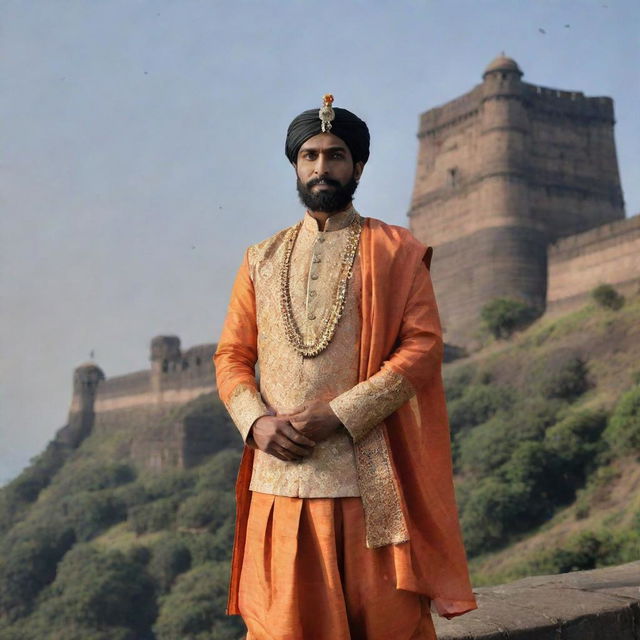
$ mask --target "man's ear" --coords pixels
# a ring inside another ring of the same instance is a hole
[[[354,178],[356,182],[360,180],[362,174],[364,169],[364,163],[361,161],[357,161],[359,162],[354,163]]]

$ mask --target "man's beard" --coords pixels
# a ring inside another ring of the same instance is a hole
[[[336,180],[328,178],[315,178],[304,184],[297,178],[297,189],[299,197],[302,203],[308,210],[329,213],[335,213],[344,210],[350,204],[358,184],[353,176],[347,184],[343,185]],[[322,182],[334,188],[326,189],[316,191],[312,191],[313,186]]]

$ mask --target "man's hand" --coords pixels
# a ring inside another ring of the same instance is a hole
[[[287,419],[296,431],[317,443],[324,440],[334,433],[341,423],[327,402],[319,401],[314,401],[303,407],[299,407],[284,415],[277,416],[286,419]]]
[[[313,450],[315,442],[297,431],[291,424],[289,420],[280,416],[263,416],[256,420],[250,430],[249,437],[258,449],[285,461],[296,461],[307,457]]]

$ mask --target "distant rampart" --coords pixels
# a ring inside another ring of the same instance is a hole
[[[197,345],[182,353],[179,339],[175,336],[158,336],[151,341],[151,368],[107,379],[99,366],[88,362],[75,370],[73,395],[69,413],[69,423],[59,434],[59,438],[75,446],[95,429],[112,429],[137,427],[150,424],[163,418],[176,408],[203,394],[215,391],[215,375],[212,359],[216,344]]]
[[[624,291],[637,287],[640,282],[640,214],[630,218],[603,225],[591,230],[559,240],[548,248],[548,276],[547,311],[564,310],[582,303],[593,288],[602,283],[610,284]]]

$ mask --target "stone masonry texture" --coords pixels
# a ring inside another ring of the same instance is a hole
[[[475,590],[479,606],[477,610],[450,621],[435,617],[438,640],[640,640],[640,561],[624,565],[597,570],[528,578],[509,584]]]

